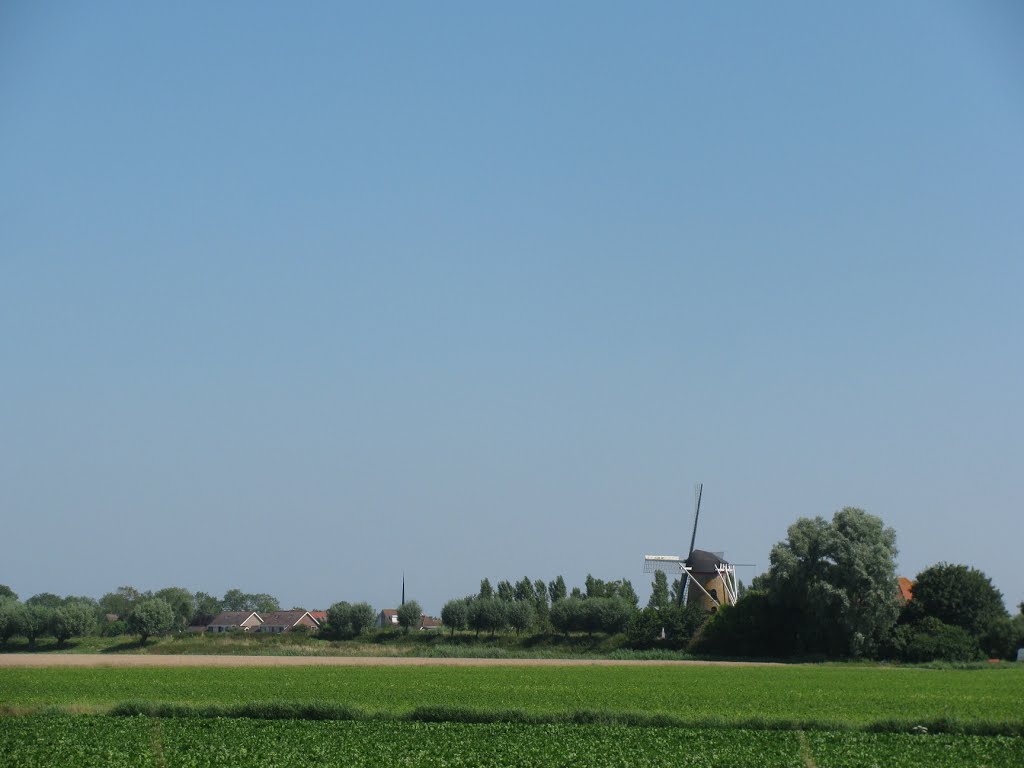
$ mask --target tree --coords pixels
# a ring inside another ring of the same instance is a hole
[[[836,513],[830,523],[821,517],[798,519],[788,530],[787,540],[774,545],[770,555],[771,567],[762,582],[771,600],[787,618],[791,634],[791,653],[818,653],[859,656],[874,653],[892,626],[897,615],[895,565],[896,547],[894,530],[885,527],[881,519],[860,509],[847,507]]]
[[[173,610],[169,604],[160,598],[148,598],[137,603],[128,617],[127,624],[128,633],[140,635],[140,644],[144,645],[149,637],[164,634],[172,630],[175,624],[176,618]]]
[[[646,607],[656,611],[666,610],[670,605],[667,577],[665,573],[661,571],[656,571],[652,583],[652,590],[650,598]]]
[[[585,600],[581,597],[567,597],[552,604],[550,612],[550,620],[555,629],[567,635],[571,632],[584,629]]]
[[[485,577],[480,583],[480,587],[478,597],[485,599],[493,597],[494,593],[492,586],[488,578]]]
[[[0,599],[0,642],[7,643],[12,636],[22,634],[25,608],[14,598],[6,597]]]
[[[508,624],[516,633],[517,637],[523,631],[529,629],[535,618],[535,613],[532,603],[524,600],[510,602],[506,607],[505,613]]]
[[[549,624],[549,614],[548,589],[546,584],[543,579],[537,579],[533,584],[534,592],[535,624],[542,632]]]
[[[142,597],[141,593],[133,587],[125,585],[120,587],[114,592],[105,594],[99,601],[100,609],[106,614],[113,614],[124,620],[130,614],[133,607]]]
[[[549,583],[548,590],[551,605],[566,598],[567,596],[567,591],[566,584],[563,577],[560,575]]]
[[[25,603],[20,632],[32,645],[40,637],[49,633],[51,627],[54,608],[44,605]]]
[[[454,631],[465,629],[468,620],[469,608],[466,599],[454,599],[447,602],[442,608],[441,617],[443,624],[451,630],[451,636],[454,636]]]
[[[18,596],[10,587],[6,585],[0,584],[0,600],[8,598],[18,601]]]
[[[52,593],[44,592],[32,596],[25,601],[25,605],[30,606],[39,606],[51,609],[55,609],[63,604],[63,599],[59,596]]]
[[[531,603],[535,602],[536,597],[533,583],[528,577],[524,577],[514,585],[514,599],[517,601],[527,601]]]
[[[222,611],[255,611],[261,613],[267,613],[281,610],[277,599],[267,593],[245,593],[237,589],[231,589],[226,592],[222,600]]]
[[[962,628],[975,637],[981,637],[999,620],[1008,618],[1001,593],[984,573],[971,567],[941,562],[919,573],[913,586],[913,598],[907,605],[907,612],[911,618],[917,615],[933,617],[948,625]]]
[[[194,625],[208,625],[216,615],[221,612],[221,600],[212,595],[201,591],[194,594],[192,600],[192,612],[191,623]]]
[[[502,580],[498,582],[497,593],[497,598],[505,602],[512,602],[515,598],[515,592],[511,583],[507,580]]]
[[[175,622],[178,629],[182,629],[190,624],[193,615],[194,605],[192,592],[180,587],[166,587],[155,592],[153,597],[163,600],[171,607],[175,615]]]
[[[327,638],[336,639],[351,639],[361,634],[373,624],[375,617],[373,609],[368,603],[362,602],[353,604],[344,601],[333,604],[327,611],[327,616],[320,633]]]
[[[416,600],[409,600],[401,605],[397,612],[398,623],[407,635],[412,628],[420,629],[423,614],[421,606]]]
[[[79,602],[73,602],[55,609],[52,615],[51,632],[56,639],[59,645],[63,645],[69,638],[82,636],[91,633],[95,626],[96,619],[94,610],[87,604]]]
[[[475,630],[478,636],[481,631],[489,631],[493,635],[507,624],[507,618],[506,603],[494,597],[488,598],[481,598],[477,597],[469,605],[468,625],[471,629]]]

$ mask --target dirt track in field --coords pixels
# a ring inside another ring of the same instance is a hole
[[[694,661],[624,661],[597,659],[596,660],[439,658],[385,657],[252,656],[222,655],[178,655],[38,654],[0,654],[0,668],[91,667],[139,668],[144,667],[237,667],[364,666],[451,667],[519,666],[524,667],[552,666],[784,666],[777,664],[754,662]]]

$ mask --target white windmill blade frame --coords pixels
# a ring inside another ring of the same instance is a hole
[[[644,562],[644,573],[651,573],[659,571],[667,573],[678,574],[686,570],[684,558],[678,556],[668,555],[645,555]]]

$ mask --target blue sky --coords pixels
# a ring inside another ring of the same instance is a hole
[[[0,11],[0,505],[5,533],[0,579],[25,597],[40,591],[100,595],[121,585],[272,592],[287,606],[323,607],[342,598],[393,607],[405,571],[409,594],[435,613],[446,599],[475,591],[481,578],[629,578],[646,594],[642,554],[681,552],[688,544],[694,482],[706,484],[699,544],[765,570],[770,549],[795,519],[860,505],[896,529],[904,575],[943,560],[981,567],[1014,605],[1024,599],[1019,552],[1023,452],[1024,10],[1014,1],[871,3],[831,8],[812,3],[646,4],[386,5],[222,3],[53,5],[8,1]]]

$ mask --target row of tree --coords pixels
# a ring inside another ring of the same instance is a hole
[[[0,641],[5,643],[13,637],[22,636],[32,645],[41,637],[54,637],[60,645],[72,638],[96,633],[108,636],[127,634],[139,635],[143,642],[151,636],[182,630],[188,626],[208,624],[217,613],[226,610],[251,610],[267,612],[279,609],[278,601],[270,595],[231,589],[221,599],[204,592],[191,592],[181,587],[169,587],[155,591],[141,592],[130,586],[123,586],[97,600],[91,597],[70,595],[62,597],[52,593],[40,593],[20,602],[16,593],[5,585],[0,585]]]

